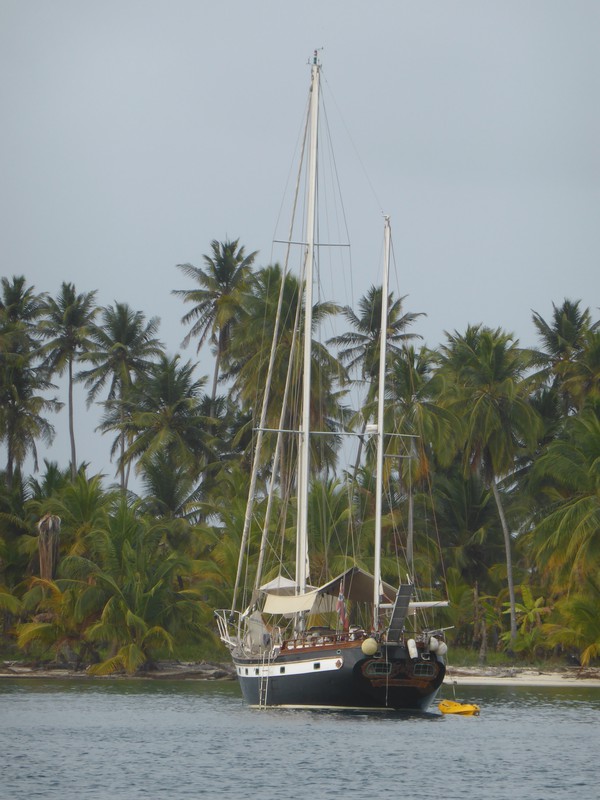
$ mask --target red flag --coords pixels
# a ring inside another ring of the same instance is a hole
[[[337,612],[344,631],[348,631],[349,627],[349,622],[347,618],[346,613],[344,594],[344,589],[343,585],[340,585],[340,589],[336,606]]]

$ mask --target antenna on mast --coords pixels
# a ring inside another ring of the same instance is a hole
[[[308,63],[314,66],[321,66],[318,56],[319,52],[325,48],[322,47],[320,48],[314,49],[313,53],[312,62],[310,59]]]

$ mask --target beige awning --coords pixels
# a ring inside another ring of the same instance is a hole
[[[291,596],[289,595],[266,594],[266,600],[263,609],[263,613],[270,614],[289,615],[303,611],[307,611],[317,614],[330,612],[335,610],[336,598],[328,595],[323,595],[319,589],[303,594]]]
[[[363,602],[372,602],[374,594],[374,577],[363,570],[355,566],[347,570],[343,573],[319,588],[320,592],[337,597],[342,586],[345,599]],[[397,589],[385,582],[381,582],[381,590],[384,600],[391,602],[395,600]]]
[[[290,592],[293,585],[291,581],[277,579],[261,587],[267,597],[262,611],[267,614],[283,614],[287,615],[305,611],[309,611],[315,614],[335,611],[337,599],[343,586],[344,599],[359,602],[372,602],[374,591],[374,577],[357,567],[352,567],[327,583],[316,589],[312,589],[302,594],[282,594],[282,592]],[[383,582],[381,587],[384,598],[393,603],[397,591],[394,587]]]

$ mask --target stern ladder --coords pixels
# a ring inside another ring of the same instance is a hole
[[[267,648],[263,653],[261,669],[259,681],[259,708],[264,709],[267,705],[269,682],[269,669],[271,661],[271,648]]]

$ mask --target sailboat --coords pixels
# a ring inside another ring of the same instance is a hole
[[[303,366],[298,430],[285,430],[285,413],[280,416],[279,430],[266,428],[266,412],[276,345],[277,329],[272,348],[260,422],[256,432],[256,444],[232,607],[215,611],[220,637],[230,651],[244,699],[250,706],[316,709],[354,709],[380,711],[425,711],[435,698],[445,676],[446,645],[443,630],[425,626],[417,627],[417,616],[429,607],[448,604],[441,600],[419,601],[412,578],[395,586],[381,578],[381,555],[384,454],[386,435],[384,429],[386,336],[380,337],[377,419],[360,433],[376,444],[377,487],[375,501],[374,568],[372,574],[354,562],[318,586],[311,585],[308,522],[311,469],[310,462],[312,437],[322,434],[311,430],[312,311],[316,233],[317,168],[321,66],[316,52],[311,62],[311,79],[306,129],[308,142],[307,194],[303,248],[303,270],[299,280],[305,294],[298,306],[303,311],[301,357],[289,359]],[[293,454],[295,479],[289,482],[296,491],[295,573],[287,575],[283,570],[261,583],[271,524],[272,498],[285,482],[276,473],[290,475],[289,467],[284,473],[281,461]],[[261,547],[248,547],[264,436],[276,436]],[[390,247],[390,220],[384,217],[384,272],[381,331],[387,330]],[[240,587],[245,576],[254,573],[252,592],[240,602]],[[283,434],[293,439],[295,447],[279,446]],[[292,392],[283,392],[284,406]],[[248,568],[248,556],[257,562]]]

